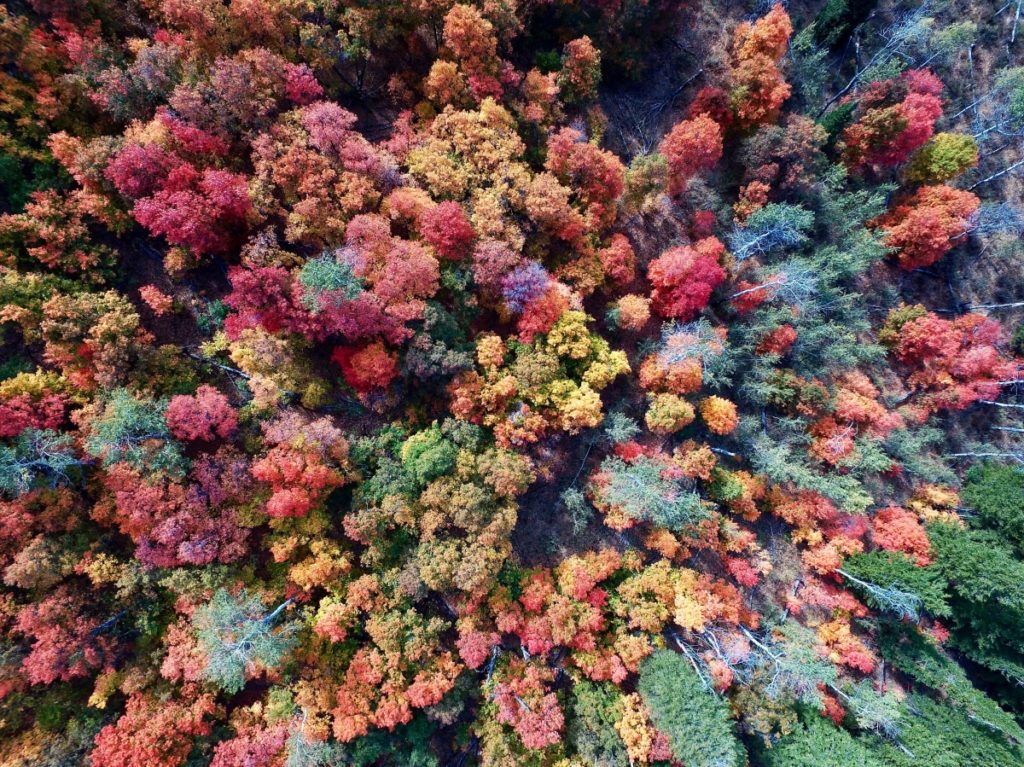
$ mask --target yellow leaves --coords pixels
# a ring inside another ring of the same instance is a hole
[[[655,739],[655,731],[650,723],[647,709],[638,693],[632,693],[621,698],[621,717],[614,725],[620,736],[626,748],[631,764],[646,764],[649,760],[649,755]]]
[[[546,348],[558,356],[576,360],[586,359],[592,352],[592,339],[590,331],[586,328],[587,315],[580,311],[566,311],[559,319],[547,334],[545,341]]]
[[[693,631],[700,631],[704,629],[705,621],[700,605],[693,596],[681,593],[676,595],[673,617],[674,622],[681,627]]]
[[[963,522],[956,511],[960,503],[959,495],[953,489],[938,485],[925,484],[916,488],[912,497],[905,504],[906,508],[914,512],[924,522],[938,521],[963,526]]]
[[[616,377],[630,372],[630,367],[625,352],[620,350],[608,351],[605,343],[603,348],[598,350],[597,358],[587,369],[583,375],[583,380],[596,390],[600,390],[606,387]]]
[[[306,592],[318,587],[327,587],[351,569],[351,561],[335,542],[323,538],[312,542],[309,547],[310,555],[289,569],[288,578]]]
[[[95,681],[94,690],[88,700],[88,705],[95,708],[101,709],[105,709],[109,698],[118,691],[122,676],[120,672],[113,670],[105,671],[98,675]]]
[[[5,401],[17,395],[28,395],[33,399],[38,399],[47,393],[70,393],[74,390],[63,377],[53,372],[38,370],[34,372],[22,372],[9,379],[0,382],[0,400]]]
[[[579,385],[567,380],[558,381],[552,386],[554,399],[559,408],[561,419],[561,427],[572,435],[584,428],[592,428],[597,426],[603,421],[602,403],[599,395],[585,382]]]
[[[479,365],[486,369],[495,369],[502,366],[505,362],[506,348],[503,340],[499,335],[487,333],[478,337],[476,341],[476,358]]]
[[[473,189],[500,184],[503,171],[519,163],[522,171],[529,172],[525,165],[518,162],[526,148],[517,133],[515,121],[511,114],[489,97],[483,101],[478,111],[458,111],[449,106],[435,119],[428,137],[409,153],[407,160],[410,172],[426,185],[436,198],[462,199]]]
[[[687,568],[673,567],[669,560],[663,559],[626,579],[616,591],[622,602],[618,609],[619,614],[628,620],[630,628],[656,633],[660,632],[671,618],[680,627],[692,630],[702,630],[705,620],[701,606],[694,595],[699,576],[697,572]]]
[[[645,420],[648,427],[652,432],[660,434],[669,434],[678,431],[693,422],[695,418],[695,413],[691,404],[679,396],[672,394],[658,394],[651,397]]]
[[[130,565],[121,562],[111,555],[103,552],[88,555],[79,567],[89,579],[94,587],[113,584],[122,578]]]

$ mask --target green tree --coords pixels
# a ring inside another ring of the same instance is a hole
[[[74,439],[69,435],[63,435],[51,430],[26,429],[8,445],[0,445],[0,494],[15,496],[23,494],[36,487],[45,486],[53,487],[71,482],[73,472],[84,464],[74,452]]]
[[[164,418],[166,402],[137,398],[124,389],[117,389],[112,392],[89,427],[89,433],[84,442],[87,453],[101,460],[104,466],[124,461],[142,472],[165,472],[172,475],[182,475],[187,467],[187,461],[179,445],[171,435]]]
[[[193,624],[199,645],[206,655],[207,663],[202,676],[229,694],[240,691],[255,667],[269,669],[278,667],[292,646],[296,625],[292,623],[276,626],[276,621],[292,600],[288,600],[269,612],[259,598],[242,590],[236,596],[221,588],[215,593],[210,601],[197,609],[193,616]]]
[[[845,730],[837,727],[816,712],[807,712],[800,726],[769,749],[764,749],[760,756],[765,767],[882,767],[882,764],[860,740],[856,739]]]
[[[1024,473],[1015,467],[992,464],[983,464],[972,468],[968,471],[962,495],[964,503],[977,513],[979,523],[985,527],[999,531],[1020,553],[1024,553]]]
[[[594,683],[581,679],[574,684],[570,701],[567,732],[568,740],[590,767],[628,767],[630,761],[620,736],[614,725],[621,716],[619,701],[620,695],[613,685]]]
[[[918,620],[922,609],[937,617],[948,617],[950,613],[945,591],[946,583],[935,569],[930,567],[919,567],[903,553],[878,550],[872,552],[855,555],[846,560],[840,573],[853,587],[855,591],[864,596],[873,608],[894,613],[897,617]]]
[[[686,658],[668,650],[658,650],[641,665],[638,689],[650,711],[654,725],[668,736],[674,756],[689,767],[739,767],[746,764],[746,753],[735,735],[727,705],[706,688]]]

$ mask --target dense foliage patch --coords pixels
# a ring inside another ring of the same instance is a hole
[[[1015,311],[1024,216],[1019,206],[1024,94],[1013,5],[868,2],[717,4],[688,1],[30,0],[0,7],[0,765],[123,767],[465,766],[504,767],[1021,765],[1024,761],[1024,459],[1019,425],[1022,334],[1001,321]]]

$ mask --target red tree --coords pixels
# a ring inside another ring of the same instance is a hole
[[[884,233],[886,244],[897,250],[897,259],[902,268],[909,270],[930,266],[953,248],[957,243],[973,226],[973,218],[980,205],[980,200],[972,193],[944,185],[922,187],[917,193],[881,218],[878,223]]]
[[[212,696],[204,695],[190,704],[178,702],[162,702],[137,693],[129,698],[125,712],[115,724],[105,726],[96,736],[94,748],[89,757],[93,767],[178,767],[185,763],[196,737],[208,735],[211,731],[211,724],[205,719],[216,710]]]
[[[695,175],[713,167],[722,156],[723,149],[722,130],[718,123],[708,114],[700,114],[695,117],[677,123],[661,142],[660,151],[665,157],[671,170],[669,190],[669,194],[676,195],[684,191],[688,180]]]
[[[688,246],[680,246],[669,249],[649,265],[648,277],[653,286],[652,299],[655,310],[663,316],[688,320],[697,315],[709,302],[712,292],[725,278],[726,272],[719,264],[719,260],[726,248],[716,237],[708,237]]]
[[[472,227],[464,211],[458,203],[451,201],[445,201],[426,211],[419,220],[419,233],[434,249],[437,254],[443,258],[451,260],[462,259],[469,254],[475,235]]]
[[[197,390],[195,395],[177,395],[171,398],[165,414],[165,419],[172,434],[181,440],[210,442],[218,438],[227,439],[232,435],[237,427],[237,414],[225,396],[212,386],[202,385]]]

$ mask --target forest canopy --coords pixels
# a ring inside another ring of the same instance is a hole
[[[896,767],[1024,764],[1024,83],[1022,2],[853,0],[730,3],[693,0],[12,0],[0,15],[0,767]]]

